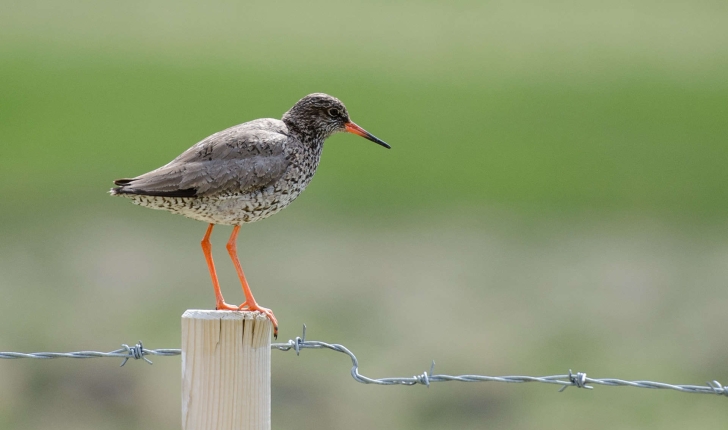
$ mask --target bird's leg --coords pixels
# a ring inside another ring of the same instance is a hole
[[[238,307],[225,303],[221,291],[212,256],[210,238],[214,225],[215,224],[209,224],[207,231],[201,243],[212,281],[216,299],[216,310],[238,310]]]
[[[239,277],[246,300],[239,308],[241,310],[246,309],[252,311],[258,311],[266,315],[271,321],[274,327],[274,337],[277,338],[278,327],[277,320],[271,310],[266,308],[261,307],[256,303],[251,290],[247,282],[237,255],[236,245],[237,237],[240,227],[240,226],[235,225],[229,240],[226,246]]]

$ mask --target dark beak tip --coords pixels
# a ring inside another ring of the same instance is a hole
[[[360,136],[375,143],[388,149],[392,149],[390,145],[378,138],[373,135],[354,123],[350,121],[345,124],[345,128],[347,132]]]
[[[370,140],[387,149],[391,149],[391,146],[387,143],[373,136],[370,137],[372,138],[367,137],[368,140]]]

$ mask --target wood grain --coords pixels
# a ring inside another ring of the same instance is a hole
[[[189,310],[182,315],[182,430],[270,430],[270,382],[271,336],[272,324],[267,318],[256,312],[244,312]]]

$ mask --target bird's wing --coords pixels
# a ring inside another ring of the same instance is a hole
[[[119,187],[113,190],[113,194],[134,194],[185,197],[204,197],[228,192],[243,193],[266,187],[274,183],[282,177],[289,165],[285,152],[285,147],[289,137],[274,128],[261,126],[258,121],[235,126],[212,135],[190,148],[167,165],[132,179],[123,179],[115,182]]]

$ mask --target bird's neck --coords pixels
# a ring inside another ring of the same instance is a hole
[[[316,129],[316,127],[305,127],[301,126],[294,121],[292,121],[284,116],[282,120],[286,125],[288,127],[289,133],[295,137],[307,146],[313,149],[319,150],[323,144],[324,140],[328,137],[324,132]]]

